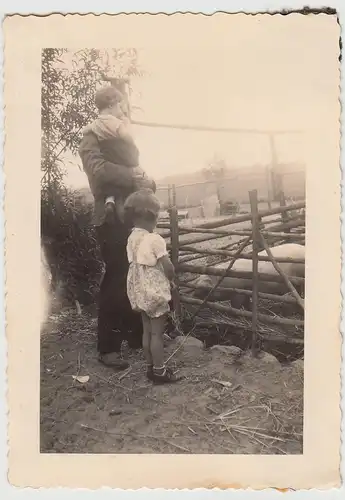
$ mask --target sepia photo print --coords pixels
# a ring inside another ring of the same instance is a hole
[[[26,390],[14,381],[10,390],[10,442],[17,442],[19,425],[26,425],[30,453],[37,453],[30,472],[23,467],[25,455],[10,454],[13,474],[22,485],[150,487],[303,487],[337,483],[339,470],[340,312],[339,26],[335,15],[294,14],[284,15],[219,14],[212,16],[79,16],[15,17],[7,23],[8,50],[6,83],[9,106],[7,156],[15,167],[9,172],[8,199],[18,200],[14,177],[24,165],[38,163],[35,177],[25,177],[27,196],[20,217],[8,207],[8,223],[14,234],[8,238],[9,285],[21,290],[14,299],[27,313],[11,319],[9,330],[9,380],[19,380],[19,366],[27,370]],[[14,26],[23,34],[37,32],[45,24],[44,34],[18,66],[10,64],[24,45],[16,42]],[[15,399],[21,390],[23,404],[34,406],[25,424]],[[20,108],[27,111],[23,148],[11,138],[21,135]],[[151,465],[155,459],[167,464],[157,477]],[[25,84],[31,100],[20,93],[22,75],[28,75]],[[328,462],[327,474],[320,476],[322,457]],[[18,276],[34,284],[25,292]],[[53,461],[66,472],[53,472]],[[24,331],[23,345],[14,340]]]

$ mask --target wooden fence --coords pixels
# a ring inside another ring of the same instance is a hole
[[[194,306],[193,319],[198,317],[203,307],[237,318],[244,318],[251,321],[252,339],[251,343],[253,355],[258,352],[258,322],[281,327],[304,327],[304,320],[263,314],[259,312],[259,298],[282,303],[295,304],[304,312],[304,300],[296,290],[296,286],[304,288],[304,277],[288,276],[281,267],[280,263],[304,264],[304,259],[276,258],[272,255],[271,247],[284,242],[293,242],[305,244],[305,201],[286,205],[284,194],[280,194],[280,207],[259,211],[257,189],[249,192],[250,213],[206,222],[194,227],[178,220],[178,211],[176,205],[176,187],[169,186],[169,206],[170,222],[158,224],[163,236],[170,239],[168,247],[171,251],[172,260],[178,275],[177,286],[173,294],[173,304],[175,317],[180,324],[183,314],[182,304]],[[221,285],[225,277],[232,277],[251,281],[251,290],[240,288],[226,288],[226,290],[251,297],[252,307],[250,311],[211,301],[214,292],[224,290]],[[207,275],[217,277],[214,286],[205,287],[207,294],[203,301],[182,292],[182,288],[197,289],[196,284],[181,280],[185,273],[196,275]],[[281,283],[286,289],[286,296],[259,292],[259,286],[261,282]],[[228,261],[225,269],[210,265],[199,265],[194,262],[205,256],[217,256]],[[229,236],[229,241],[219,249],[197,248],[195,244]],[[231,270],[238,258],[252,260],[252,272]],[[274,275],[259,273],[259,261],[271,262],[276,272]],[[299,333],[286,339],[289,343],[303,344],[303,339]],[[249,222],[248,228],[230,230],[227,226]],[[235,242],[231,242],[231,236],[241,237]],[[266,256],[258,255],[261,250],[265,250]],[[248,247],[252,247],[250,253],[243,253]],[[186,235],[191,235],[186,239],[181,238]]]

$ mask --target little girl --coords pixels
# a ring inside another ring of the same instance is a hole
[[[171,298],[170,288],[173,283],[175,272],[167,251],[164,239],[154,231],[158,218],[160,207],[159,201],[150,189],[143,189],[130,195],[125,202],[125,219],[132,225],[133,229],[128,239],[127,248],[127,253],[129,264],[129,270],[127,280],[127,294],[133,310],[141,313],[143,325],[143,349],[147,364],[147,378],[157,384],[162,384],[176,382],[182,378],[175,376],[171,370],[165,366],[163,337],[165,326],[166,316],[169,310],[169,302]]]

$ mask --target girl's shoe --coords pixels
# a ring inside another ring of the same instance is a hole
[[[175,383],[183,379],[185,377],[179,376],[181,377],[177,377],[170,368],[165,368],[165,369],[162,374],[157,374],[153,369],[152,374],[153,375],[152,380],[155,385],[160,385],[172,383]]]
[[[148,380],[153,381],[154,378],[154,374],[153,367],[151,366],[147,368],[147,370],[146,375]]]

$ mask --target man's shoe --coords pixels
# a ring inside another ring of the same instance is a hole
[[[106,366],[110,367],[116,370],[121,371],[126,369],[129,367],[129,363],[121,358],[119,354],[114,352],[113,353],[101,354],[99,356],[99,362],[100,362]]]

